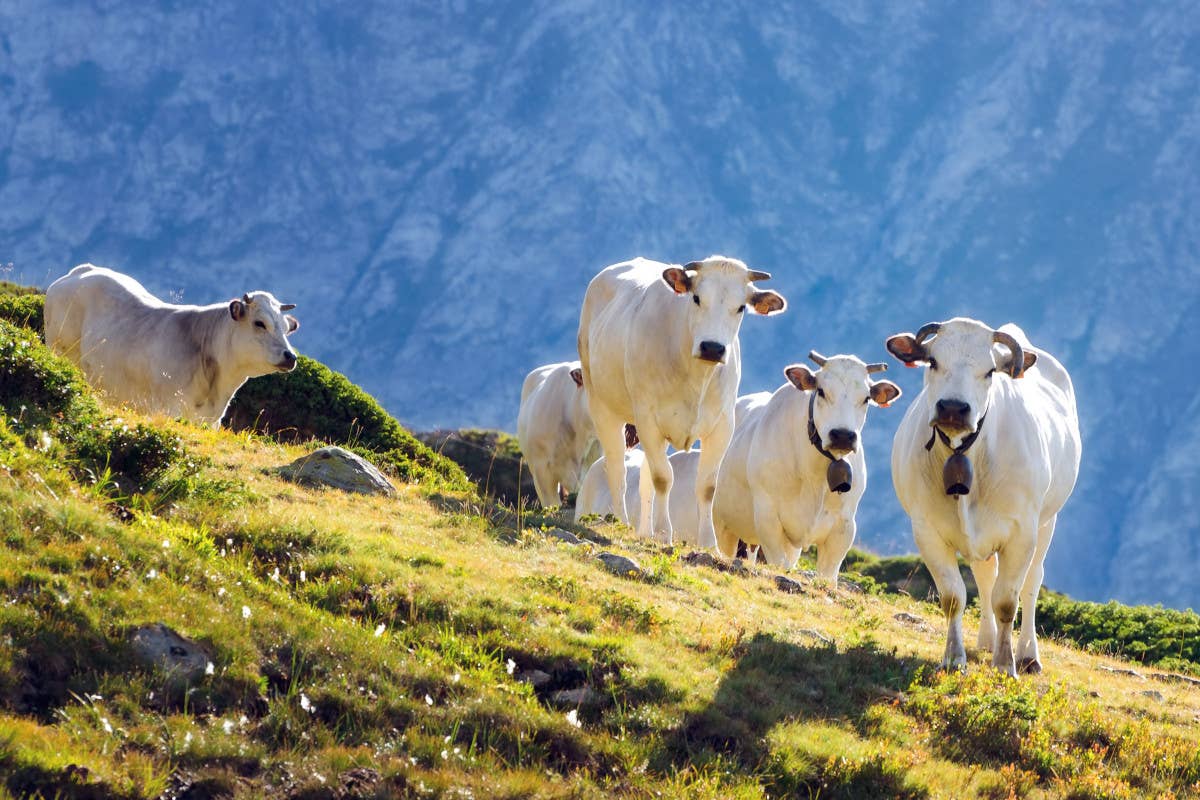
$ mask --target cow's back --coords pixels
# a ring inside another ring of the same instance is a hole
[[[77,364],[81,362],[81,343],[95,327],[103,328],[101,335],[107,339],[119,336],[122,322],[138,318],[146,309],[163,305],[136,280],[108,269],[88,264],[81,264],[47,288],[44,313],[46,340],[50,348],[69,358]]]

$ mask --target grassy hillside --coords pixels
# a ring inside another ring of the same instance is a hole
[[[217,432],[107,409],[91,398],[67,365],[47,357],[35,336],[0,326],[0,523],[0,797],[128,798],[577,797],[960,797],[1183,798],[1200,793],[1200,688],[1180,677],[1045,640],[1043,675],[1010,682],[986,667],[976,653],[967,676],[938,674],[943,627],[935,608],[918,597],[827,588],[796,571],[786,593],[773,572],[720,569],[681,550],[664,550],[608,525],[593,531],[561,525],[591,538],[571,545],[548,533],[553,520],[519,515],[463,492],[408,484],[391,500],[303,488],[280,480],[273,470],[308,450],[253,432]],[[137,660],[131,637],[140,626],[162,622],[194,641],[212,666],[189,685]],[[596,557],[602,551],[632,556],[644,569],[638,576],[611,573]]]

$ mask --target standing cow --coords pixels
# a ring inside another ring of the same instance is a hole
[[[599,456],[595,433],[588,410],[588,401],[579,361],[541,366],[530,372],[523,383],[518,421],[518,440],[524,458],[531,472],[540,503],[545,508],[564,504],[567,494],[577,490],[585,468]]]
[[[978,648],[992,653],[992,665],[1015,677],[1017,665],[1025,672],[1041,672],[1035,624],[1036,603],[1044,575],[1043,562],[1055,528],[1056,517],[1074,488],[1080,463],[1081,446],[1073,384],[1063,366],[1045,351],[1033,348],[1021,329],[1009,323],[997,331],[976,320],[960,318],[924,325],[917,334],[903,333],[887,339],[886,348],[907,366],[927,365],[923,390],[907,412],[895,436],[891,471],[899,500],[912,520],[914,539],[938,589],[948,628],[943,666],[966,669],[962,622],[966,591],[957,564],[958,553],[969,559],[979,590],[981,614]],[[1015,663],[1011,627],[1020,601],[1025,605]]]
[[[749,270],[743,262],[718,255],[680,267],[640,258],[607,267],[590,282],[585,295],[577,340],[592,418],[606,462],[614,513],[624,523],[630,522],[625,503],[624,424],[632,421],[644,447],[648,468],[641,473],[639,534],[671,543],[672,533],[668,502],[673,476],[666,452],[667,445],[690,451],[698,438],[702,443],[696,486],[700,546],[713,547],[716,543],[711,511],[717,471],[734,428],[734,405],[740,377],[740,351],[737,335],[746,309],[765,316],[783,312],[787,303],[777,292],[758,290],[752,282],[770,279],[768,273]]]
[[[721,466],[713,512],[719,548],[726,557],[735,556],[739,538],[752,547],[757,544],[768,563],[790,569],[806,547],[817,545],[817,574],[833,583],[856,534],[856,511],[866,486],[866,471],[860,435],[870,403],[885,407],[901,395],[900,388],[887,380],[871,381],[870,375],[887,369],[885,364],[866,364],[850,354],[825,358],[814,351],[809,356],[819,368],[816,372],[798,363],[783,370],[788,381],[763,402],[754,394],[738,401],[741,412],[738,427]]]
[[[280,304],[270,293],[261,291],[244,294],[242,298],[206,306],[169,304],[157,299],[132,277],[101,267],[83,263],[47,288],[44,316],[47,345],[80,367],[90,383],[113,399],[147,412],[168,414],[218,427],[233,394],[248,378],[295,369],[297,358],[286,337],[300,327],[295,317],[282,313],[295,308],[294,304]]]
[[[674,452],[669,458],[673,476],[673,483],[668,502],[673,534],[677,541],[695,545],[698,540],[697,508],[694,489],[701,450]],[[576,504],[575,521],[580,522],[583,516],[590,514],[606,515],[612,512],[613,505],[609,489],[605,459],[601,457],[589,467],[582,482]],[[644,450],[630,449],[625,454],[626,488],[625,502],[627,508],[640,506],[640,481],[645,462]]]

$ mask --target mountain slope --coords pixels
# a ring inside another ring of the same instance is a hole
[[[1200,356],[1189,322],[1198,304],[1200,114],[1195,107],[1199,17],[1171,2],[1109,6],[905,3],[882,12],[857,3],[662,6],[591,2],[418,6],[257,3],[59,4],[51,15],[33,0],[16,0],[0,9],[0,256],[14,263],[16,277],[43,284],[83,259],[122,267],[160,294],[202,303],[260,286],[301,305],[300,347],[352,377],[413,426],[513,426],[521,377],[533,365],[571,357],[579,303],[587,279],[603,265],[638,254],[676,262],[724,251],[770,271],[793,305],[786,317],[744,325],[746,392],[779,385],[781,367],[812,349],[879,357],[884,336],[961,312],[997,325],[1012,319],[1071,368],[1079,393],[1085,441],[1085,467],[1048,559],[1049,583],[1078,596],[1200,606],[1196,582],[1157,580],[1159,560],[1127,555],[1169,552],[1181,570],[1195,572],[1194,475],[1177,491],[1152,489],[1160,454],[1194,448],[1185,408],[1195,380],[1180,368]],[[886,551],[911,548],[907,527],[888,485],[887,452],[899,413],[873,413],[866,434],[873,485],[859,524],[867,544]],[[916,376],[897,378],[912,397]]]

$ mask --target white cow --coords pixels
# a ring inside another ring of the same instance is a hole
[[[770,278],[768,273],[749,270],[743,262],[718,255],[677,267],[640,258],[607,267],[590,282],[585,295],[577,340],[592,416],[606,463],[614,513],[624,523],[630,522],[625,503],[624,424],[633,422],[645,450],[648,469],[641,474],[639,534],[671,543],[672,531],[668,503],[673,474],[665,452],[668,443],[680,450],[690,450],[698,438],[702,443],[696,486],[700,546],[716,546],[711,513],[717,470],[733,431],[735,399],[740,378],[740,350],[737,336],[745,310],[768,316],[783,311],[787,303],[777,292],[757,290],[751,282]]]
[[[1043,561],[1054,532],[1056,517],[1074,487],[1080,463],[1081,446],[1073,384],[1063,366],[1045,351],[1033,347],[1019,327],[1009,324],[996,331],[975,320],[959,318],[888,338],[887,349],[908,366],[927,365],[923,390],[907,412],[895,436],[891,471],[899,500],[912,520],[914,540],[937,585],[948,627],[943,666],[966,669],[962,622],[966,591],[957,564],[958,553],[969,559],[980,594],[979,650],[992,651],[992,665],[1015,677],[1012,625],[1020,601],[1025,605],[1016,659],[1022,671],[1041,671],[1035,624],[1036,602],[1044,576]]]
[[[791,569],[802,551],[810,545],[817,545],[817,573],[834,583],[842,562],[856,535],[856,511],[864,491],[867,477],[860,435],[870,403],[885,407],[901,395],[899,387],[888,381],[872,381],[868,375],[887,369],[885,364],[866,364],[854,356],[838,355],[827,359],[814,351],[809,357],[820,367],[815,373],[802,364],[791,365],[783,371],[789,381],[763,401],[758,395],[746,396],[739,424],[719,472],[713,513],[719,548],[726,557],[734,557],[739,538],[751,547],[758,545],[767,563]],[[849,464],[850,474],[839,471],[836,490],[830,487],[827,474],[834,462]]]
[[[564,503],[566,495],[578,489],[584,469],[600,455],[590,415],[579,362],[575,361],[541,366],[530,372],[523,383],[518,421],[518,440],[524,459],[530,470],[541,505],[546,508]]]
[[[91,384],[115,401],[127,403],[143,411],[177,416],[218,427],[233,394],[250,377],[293,370],[297,358],[286,337],[300,326],[295,317],[282,313],[296,307],[292,304],[281,304],[269,293],[260,291],[244,294],[242,298],[206,306],[174,305],[157,299],[132,277],[104,268],[83,263],[50,285],[45,296],[44,318],[47,345],[79,366]]]
[[[697,506],[694,489],[700,458],[700,450],[674,452],[668,459],[672,468],[674,482],[669,497],[669,511],[676,540],[694,545],[698,542]],[[608,482],[605,459],[601,457],[589,467],[580,488],[576,502],[575,521],[579,522],[585,514],[603,515],[612,513],[613,505]],[[626,488],[625,501],[627,508],[640,506],[640,479],[645,460],[644,450],[632,449],[625,453]]]

